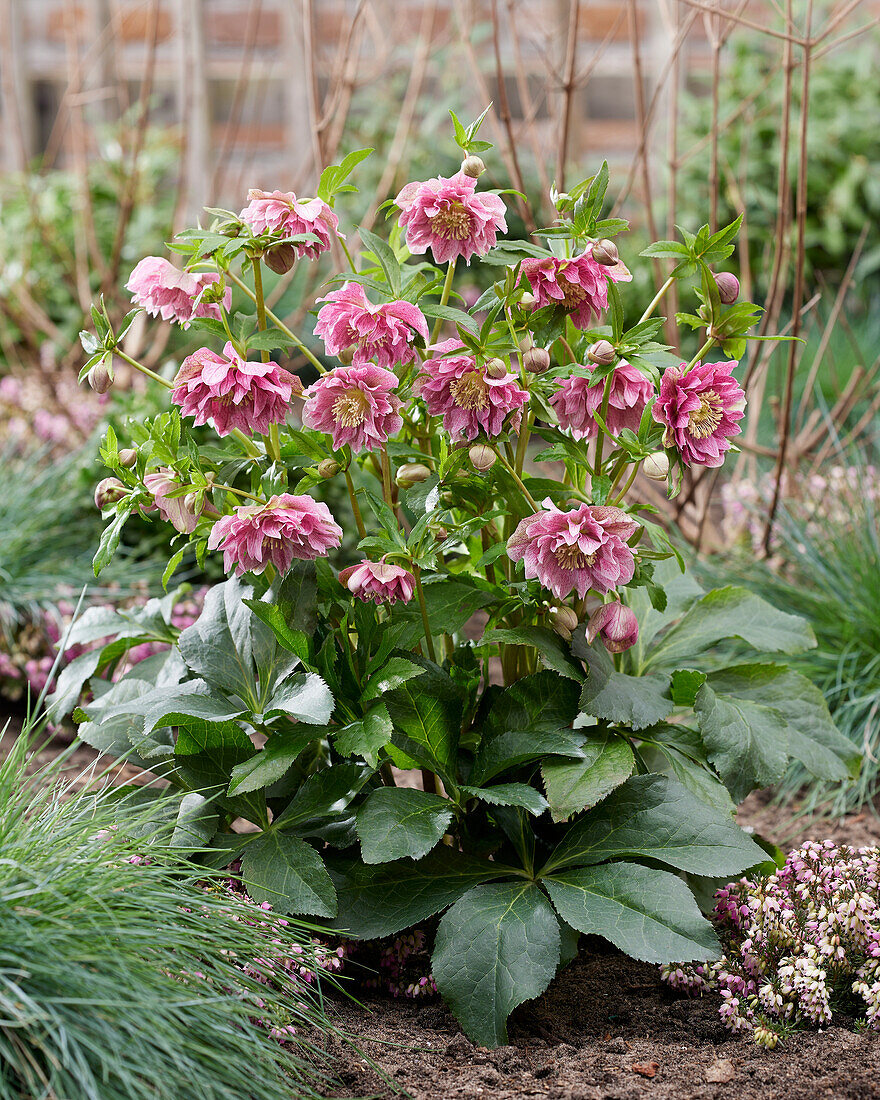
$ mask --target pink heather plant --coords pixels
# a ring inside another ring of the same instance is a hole
[[[301,200],[292,192],[266,192],[252,188],[248,193],[249,205],[241,211],[239,216],[257,236],[268,233],[286,237],[309,233],[317,237],[318,241],[302,241],[292,246],[297,256],[315,259],[330,249],[333,238],[338,235],[338,218],[331,208],[320,198]]]
[[[638,524],[623,510],[616,507],[582,505],[566,513],[557,509],[548,498],[543,503],[543,509],[522,520],[507,543],[507,554],[515,562],[523,560],[526,578],[536,579],[559,599],[564,599],[574,590],[581,599],[592,589],[601,594],[629,582],[634,574],[634,556],[626,541],[638,530]]]
[[[208,549],[223,549],[225,571],[240,576],[247,572],[262,573],[270,563],[281,575],[286,574],[295,558],[302,560],[314,560],[340,545],[343,531],[333,519],[326,504],[316,501],[311,496],[283,493],[272,497],[266,503],[243,506],[217,521],[211,531],[208,541]]]
[[[196,513],[186,502],[186,496],[171,496],[167,495],[181,488],[181,481],[174,471],[165,469],[145,474],[144,481],[145,488],[153,495],[155,505],[163,519],[171,523],[177,531],[188,534],[194,531],[205,505]]]
[[[596,637],[600,636],[603,644],[610,653],[622,652],[632,647],[638,639],[638,622],[635,614],[630,608],[618,601],[603,605],[595,611],[588,621],[586,633],[587,640],[591,645]]]
[[[398,382],[396,375],[378,366],[367,364],[363,366],[340,367],[324,375],[304,391],[303,422],[305,426],[331,435],[333,448],[337,450],[346,445],[356,452],[377,450],[384,446],[390,436],[399,431],[403,423],[399,411],[401,403],[394,391]]]
[[[193,273],[180,271],[164,258],[151,256],[141,260],[132,271],[126,287],[132,294],[132,302],[144,308],[150,316],[160,316],[167,321],[176,321],[188,329],[193,318],[211,318],[221,320],[220,305],[200,300],[207,289],[219,283],[220,275],[213,273]],[[224,292],[223,305],[227,312],[231,306],[231,288],[227,287]]]
[[[354,596],[366,602],[372,601],[377,604],[390,604],[400,602],[409,602],[413,596],[415,580],[412,573],[402,567],[383,561],[373,562],[366,559],[357,565],[339,571],[339,580]]]
[[[492,438],[499,435],[508,416],[514,413],[509,425],[515,431],[521,423],[521,411],[528,401],[528,392],[518,386],[515,374],[508,372],[493,378],[484,367],[478,366],[475,357],[469,355],[457,340],[449,339],[436,344],[433,348],[440,356],[426,360],[414,390],[425,402],[431,416],[443,416],[443,427],[454,441],[473,441],[481,432]],[[448,354],[459,350],[465,354]]]
[[[226,343],[222,357],[203,347],[184,360],[174,381],[172,400],[180,406],[183,416],[193,416],[196,424],[205,424],[211,419],[219,436],[225,436],[237,429],[247,434],[266,433],[271,425],[285,422],[296,379],[291,374],[273,362],[242,361],[231,342]]]
[[[463,257],[469,265],[471,256],[484,255],[496,244],[498,231],[507,232],[505,203],[497,196],[490,193],[476,194],[477,181],[461,171],[451,178],[437,177],[424,182],[410,182],[397,195],[395,202],[400,209],[399,223],[406,231],[406,244],[413,255],[423,254],[430,249],[436,263],[444,263]]]
[[[722,465],[724,454],[731,448],[729,437],[739,434],[746,401],[744,392],[731,373],[737,362],[696,364],[688,370],[683,362],[681,368],[667,368],[662,377],[659,396],[652,409],[654,419],[665,427],[663,442],[665,447],[675,447],[686,465],[700,465],[712,468]]]
[[[589,378],[573,376],[562,381],[559,387],[549,398],[549,402],[556,412],[561,428],[570,432],[574,439],[595,439],[599,429],[593,414],[601,411],[605,386],[605,378],[593,383]],[[616,438],[625,427],[637,434],[644,409],[655,392],[652,384],[645,374],[622,359],[613,370],[605,423],[610,434]]]
[[[560,303],[578,328],[589,329],[595,318],[597,322],[608,306],[607,282],[631,282],[632,275],[621,261],[612,266],[600,265],[592,256],[592,246],[588,245],[582,254],[571,259],[560,259],[553,257],[525,259],[522,263],[522,271],[528,279],[535,299],[534,308]]]
[[[430,338],[426,319],[417,306],[405,301],[395,300],[386,304],[374,305],[368,300],[362,285],[346,281],[342,288],[318,300],[328,303],[319,310],[314,333],[322,338],[328,355],[336,355],[350,347],[354,348],[352,363],[355,368],[373,362],[386,369],[411,362],[416,358],[415,338],[418,334],[426,344]]]

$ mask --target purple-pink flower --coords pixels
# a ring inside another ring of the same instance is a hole
[[[186,504],[187,495],[169,496],[169,494],[181,488],[181,482],[178,475],[173,470],[162,469],[145,475],[143,484],[153,497],[155,506],[164,520],[168,521],[180,532],[190,534],[195,528],[204,506],[197,512]]]
[[[285,193],[278,190],[267,192],[251,188],[248,193],[249,204],[239,215],[255,235],[270,233],[286,237],[309,233],[317,237],[318,241],[304,241],[292,245],[298,257],[306,256],[314,260],[322,253],[330,249],[333,236],[338,236],[338,218],[331,208],[320,198],[301,200],[292,192]]]
[[[588,245],[582,254],[569,260],[550,256],[543,258],[530,258],[523,261],[521,267],[530,284],[535,298],[534,309],[553,304],[561,304],[579,329],[590,328],[594,318],[598,321],[608,305],[608,282],[631,281],[632,275],[621,261],[611,267],[598,263],[592,256],[592,245]]]
[[[314,332],[323,339],[328,355],[337,355],[346,348],[354,347],[352,364],[356,367],[372,362],[386,369],[413,361],[416,356],[415,337],[420,335],[427,344],[429,337],[428,324],[420,309],[411,303],[401,300],[375,305],[368,300],[362,285],[347,281],[339,290],[329,293],[319,301],[327,302],[319,311]]]
[[[729,438],[741,432],[739,421],[743,418],[746,401],[745,393],[730,371],[738,364],[731,362],[698,364],[687,370],[683,362],[680,368],[667,368],[662,377],[659,396],[652,409],[654,419],[665,427],[663,447],[675,447],[686,465],[717,467],[722,464],[724,455],[730,448]]]
[[[288,571],[294,559],[313,560],[341,544],[342,530],[334,520],[326,504],[316,501],[308,495],[299,496],[286,493],[271,497],[266,503],[243,506],[217,521],[209,534],[208,549],[222,548],[224,555],[224,568],[228,574],[233,568],[240,577],[244,572],[262,573],[270,563],[282,575]]]
[[[550,396],[549,403],[555,408],[561,429],[568,430],[575,439],[592,439],[597,435],[598,427],[594,414],[601,411],[606,380],[602,379],[594,383],[589,378],[574,376],[562,381],[560,387]],[[655,389],[651,382],[639,369],[622,359],[615,367],[612,373],[605,423],[611,435],[616,437],[625,427],[637,433],[643,412]]]
[[[415,583],[413,574],[402,567],[384,561],[374,562],[365,559],[360,564],[341,570],[339,574],[339,580],[355,597],[366,602],[372,601],[378,604],[402,602],[408,602],[412,599]]]
[[[559,599],[565,599],[574,589],[581,599],[592,589],[601,594],[630,581],[634,573],[634,556],[626,541],[636,532],[638,525],[623,509],[610,506],[592,506],[585,504],[563,513],[546,498],[541,510],[522,520],[507,543],[507,554],[515,563],[523,559],[526,578],[538,580]]]
[[[160,316],[167,321],[178,321],[184,328],[188,328],[193,318],[206,318],[221,319],[220,304],[203,301],[207,289],[218,283],[221,276],[215,273],[192,273],[178,270],[165,258],[150,256],[142,259],[133,270],[125,287],[132,293],[132,302],[144,308],[150,316]],[[231,287],[224,290],[223,305],[227,312],[231,306]]]
[[[304,391],[303,425],[331,435],[334,450],[348,444],[355,452],[379,450],[403,425],[399,411],[401,403],[394,390],[398,382],[396,375],[374,364],[361,366],[339,367],[322,376]]]
[[[285,420],[296,380],[293,375],[273,362],[255,362],[242,360],[230,342],[226,343],[222,357],[206,348],[199,349],[184,360],[174,381],[172,401],[180,406],[183,415],[193,416],[196,424],[204,424],[213,419],[215,429],[220,436],[225,436],[238,429],[248,434],[265,434],[271,425],[281,423]]]
[[[518,428],[521,418],[521,410],[528,400],[528,392],[517,386],[517,376],[508,371],[495,378],[453,338],[435,344],[433,350],[441,354],[425,362],[414,387],[414,392],[423,398],[430,414],[443,417],[443,426],[454,441],[472,441],[482,432],[491,437],[497,436],[501,431],[506,417],[512,413],[511,427]],[[447,354],[457,350],[463,354]]]
[[[406,244],[412,254],[423,254],[430,248],[436,263],[442,263],[462,257],[469,263],[473,255],[485,255],[496,243],[498,231],[507,232],[505,203],[495,194],[475,192],[477,181],[460,171],[451,178],[437,177],[424,182],[411,182],[400,191],[394,202],[400,209],[399,224],[406,229]]]
[[[634,612],[618,600],[598,608],[589,619],[586,631],[586,639],[591,644],[599,634],[604,646],[609,652],[616,653],[622,652],[635,644],[638,638],[638,621]]]

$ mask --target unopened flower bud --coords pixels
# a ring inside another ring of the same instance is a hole
[[[463,161],[461,165],[462,172],[467,176],[476,179],[487,170],[483,161],[479,156],[473,155],[468,155]]]
[[[441,543],[445,541],[448,537],[448,532],[445,527],[439,526],[441,527],[432,528],[432,533],[436,542]]]
[[[594,364],[603,366],[613,364],[617,358],[615,350],[609,341],[603,339],[596,342],[590,346],[587,352],[587,359]]]
[[[126,448],[118,452],[118,459],[119,463],[123,468],[130,469],[136,465],[138,455],[136,450],[131,448]]]
[[[557,209],[561,210],[571,202],[571,197],[569,193],[565,192],[556,193],[555,204]]]
[[[107,508],[121,500],[126,494],[127,490],[121,481],[114,477],[108,477],[99,482],[95,489],[94,500],[96,507],[102,512]]]
[[[227,220],[219,225],[217,232],[227,237],[234,238],[240,236],[244,229],[243,224],[236,219],[234,220]]]
[[[619,252],[617,246],[613,241],[606,239],[600,239],[593,247],[591,253],[592,258],[598,263],[605,266],[613,266],[619,262]]]
[[[525,352],[534,347],[534,341],[531,333],[526,330],[518,341],[518,345],[521,352]]]
[[[200,491],[196,490],[186,494],[183,498],[183,507],[190,512],[198,512],[202,502]]]
[[[605,647],[611,653],[621,652],[634,645],[638,638],[638,621],[633,611],[618,601],[602,605],[591,617],[587,626],[586,637],[590,645],[599,634]]]
[[[661,451],[657,451],[648,456],[644,461],[642,467],[643,473],[649,478],[656,481],[665,481],[669,472],[669,459],[665,452]]]
[[[423,482],[432,475],[430,468],[421,463],[411,463],[403,465],[398,469],[395,480],[397,485],[402,488],[408,488],[416,484]]]
[[[302,381],[298,375],[292,373],[291,378],[291,389],[293,397],[302,397],[304,391],[304,387]]]
[[[534,295],[527,291],[521,295],[520,304],[525,308],[531,308],[535,303],[535,299]]]
[[[445,506],[450,507],[455,503],[455,496],[449,491],[445,491],[440,494],[439,499],[440,503],[444,504]]]
[[[268,249],[264,254],[264,259],[267,266],[276,274],[283,275],[291,270],[297,258],[296,248],[289,242],[285,242]]]
[[[340,464],[336,461],[332,459],[325,459],[319,464],[317,468],[319,476],[324,479],[330,479],[336,476],[339,472],[341,468]]]
[[[704,303],[699,306],[697,310],[697,315],[704,321],[710,321],[712,315],[710,306]]]
[[[485,373],[491,378],[496,379],[500,379],[506,376],[509,372],[506,364],[500,358],[491,358],[485,364]]]
[[[351,365],[356,348],[354,344],[340,350],[337,357],[343,365]]]
[[[715,275],[716,285],[718,289],[720,301],[724,304],[728,305],[734,303],[738,298],[740,291],[740,286],[739,281],[733,273],[723,272]]]
[[[480,472],[484,472],[490,469],[496,462],[497,456],[493,449],[484,444],[476,444],[470,447],[468,454],[473,467]]]
[[[96,392],[100,394],[104,394],[111,388],[113,381],[109,368],[102,362],[92,368],[88,375],[88,381],[91,388]]]
[[[575,611],[569,607],[564,605],[552,608],[550,614],[552,627],[555,632],[566,640],[570,640],[573,632],[578,625],[579,620]]]
[[[524,353],[522,357],[522,364],[525,370],[533,374],[539,375],[545,372],[550,366],[550,356],[547,350],[543,348],[534,347]]]

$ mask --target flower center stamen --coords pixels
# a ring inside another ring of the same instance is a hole
[[[352,389],[339,396],[332,406],[332,414],[336,423],[348,427],[355,427],[361,424],[366,418],[369,407],[369,401],[366,394],[361,389]]]
[[[561,273],[558,281],[558,285],[563,293],[563,305],[566,310],[572,311],[576,310],[587,297],[587,290],[579,284],[570,281]]]
[[[482,373],[476,370],[466,371],[460,378],[454,380],[450,385],[450,391],[454,401],[461,408],[469,410],[484,410],[488,405],[488,386]]]
[[[553,553],[557,561],[562,568],[571,570],[592,567],[596,558],[596,553],[584,554],[577,544],[566,544],[556,548]]]
[[[440,212],[431,219],[431,230],[445,240],[465,240],[470,236],[471,228],[471,216],[461,201],[457,200],[450,200]]]
[[[687,430],[693,437],[702,439],[712,435],[720,425],[723,413],[723,403],[717,393],[711,389],[699,395],[700,406],[689,414]]]

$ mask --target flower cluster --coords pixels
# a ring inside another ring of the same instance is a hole
[[[205,300],[207,291],[219,283],[220,277],[217,273],[193,273],[180,271],[164,258],[151,256],[141,260],[132,272],[125,287],[132,293],[132,302],[144,308],[149,315],[158,316],[167,321],[175,321],[187,329],[194,318],[206,318],[221,319],[220,304]],[[223,306],[227,311],[231,306],[231,288],[223,290]]]
[[[827,842],[808,842],[790,853],[782,870],[756,881],[745,879],[717,891],[714,917],[725,952],[715,963],[670,965],[663,969],[663,978],[674,987],[693,994],[716,990],[721,994],[720,1016],[730,1030],[750,1030],[758,1043],[772,1049],[788,1032],[800,1027],[829,1025],[837,1008],[848,1004],[850,1013],[859,1005],[869,1028],[880,1029],[880,848],[855,849]]]
[[[422,929],[417,928],[387,939],[373,942],[353,941],[347,945],[349,955],[370,968],[370,972],[375,972],[375,977],[368,977],[362,982],[365,988],[388,993],[394,998],[419,999],[438,995],[437,987],[431,973],[428,937]]]

